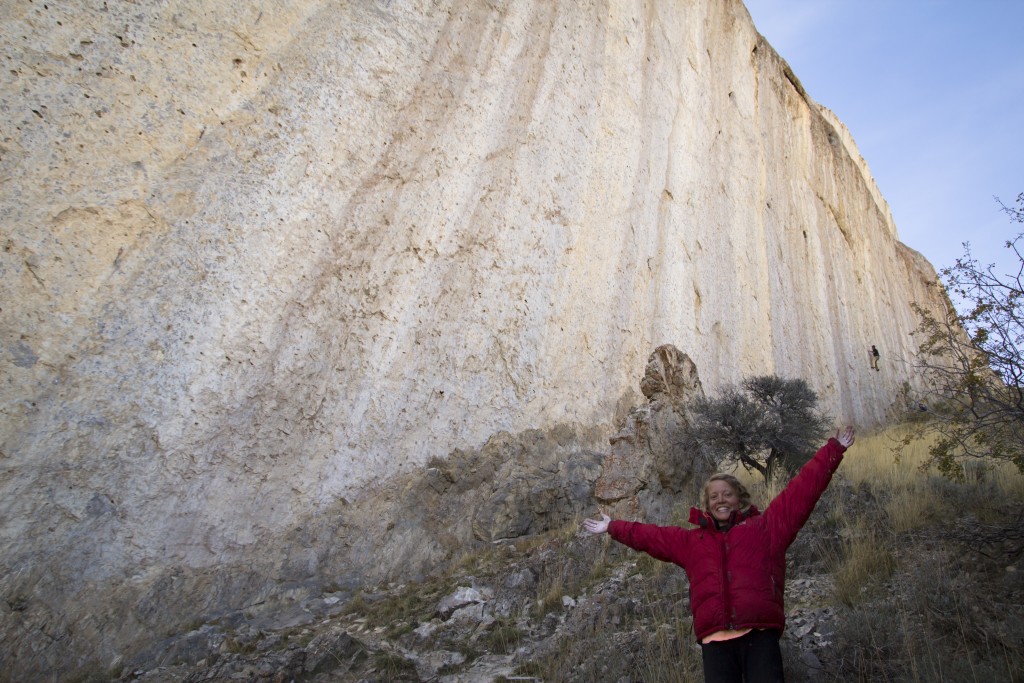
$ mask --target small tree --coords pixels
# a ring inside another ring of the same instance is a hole
[[[919,360],[914,364],[926,380],[925,397],[937,414],[935,419],[920,423],[918,429],[905,439],[897,452],[914,440],[927,435],[935,435],[928,463],[950,478],[962,478],[961,457],[970,457],[1011,461],[1024,473],[1024,283],[1024,257],[1021,252],[1022,233],[1004,244],[1016,257],[1016,274],[996,275],[993,264],[983,268],[971,254],[969,244],[964,243],[965,255],[951,267],[942,270],[937,284],[947,294],[943,310],[937,315],[914,303],[920,322],[915,334],[921,339]],[[1024,223],[1024,197],[1024,192],[1017,197],[1018,208],[1002,207],[1013,222]]]
[[[807,460],[831,423],[831,419],[817,410],[817,395],[803,379],[787,379],[772,375],[748,378],[738,387],[727,387],[718,398],[698,398],[693,407],[694,421],[689,434],[702,452],[717,464],[737,462],[748,470],[757,470],[768,482],[781,470],[792,473]]]

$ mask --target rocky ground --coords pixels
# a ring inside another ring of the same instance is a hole
[[[147,635],[145,647],[108,670],[67,671],[52,679],[70,683],[113,681],[157,683],[214,681],[378,683],[397,681],[448,683],[543,681],[682,683],[702,680],[699,648],[692,636],[686,576],[680,569],[579,531],[581,518],[602,509],[618,517],[680,524],[706,465],[685,451],[685,410],[662,376],[686,383],[685,363],[664,361],[641,384],[651,402],[631,411],[606,453],[571,449],[577,439],[568,429],[498,436],[476,451],[459,452],[338,511],[331,547],[345,546],[316,572],[315,583],[264,578],[277,588],[204,618],[203,605],[178,593],[179,611],[197,615],[192,623],[165,622],[167,631]],[[851,483],[841,469],[788,553],[786,601],[788,625],[782,644],[789,683],[949,680],[1024,681],[1024,588],[1018,571],[1024,552],[1024,503],[990,483],[961,484],[933,478],[915,484],[917,494],[901,499],[912,511],[896,526],[895,494],[882,483]],[[26,610],[24,603],[6,603],[10,611]],[[375,574],[393,579],[354,580]]]
[[[265,611],[242,611],[167,637],[142,664],[76,680],[158,683],[210,681],[380,683],[391,681],[461,683],[585,681],[679,683],[702,680],[699,649],[692,636],[686,576],[680,569],[633,552],[607,539],[581,534],[578,520],[559,529],[478,546],[420,581],[386,583],[351,592],[336,588]],[[1019,577],[1024,510],[1018,503],[999,503],[1001,526],[962,518],[939,522],[879,544],[861,558],[874,563],[851,582],[849,549],[854,528],[883,529],[874,492],[836,480],[788,553],[786,601],[788,625],[782,644],[789,683],[856,681],[977,680],[1024,681],[1024,592]]]
[[[316,586],[288,584],[241,609],[174,629],[112,671],[61,680],[85,681],[335,683],[557,681],[679,683],[702,680],[700,652],[692,633],[686,576],[681,569],[580,531],[581,518],[602,509],[615,516],[678,524],[685,518],[704,464],[686,450],[684,397],[701,390],[688,358],[668,350],[653,356],[641,386],[650,403],[631,411],[607,454],[570,450],[571,434],[532,432],[493,439],[479,451],[456,453],[383,496],[368,496],[366,505],[351,505],[343,515],[361,540],[318,575]],[[787,554],[787,627],[782,646],[789,683],[949,680],[1024,680],[1024,592],[1017,569],[1024,552],[1024,505],[991,486],[962,486],[943,480],[929,483],[934,509],[917,504],[913,520],[898,531],[886,503],[894,494],[883,485],[853,484],[839,472]],[[372,576],[374,564],[382,575],[418,578],[352,583],[353,575]]]
[[[434,681],[441,683],[580,680],[593,681],[700,681],[699,649],[691,637],[686,578],[679,569],[638,556],[607,541],[569,530],[501,544],[467,557],[452,571],[415,583],[379,586],[353,595],[332,592],[296,604],[271,619],[256,619],[240,614],[169,639],[162,662],[149,668],[129,668],[119,673],[118,680],[157,683],[213,681],[333,682]],[[819,680],[832,643],[837,609],[831,606],[831,579],[827,574],[795,572],[787,587],[789,623],[785,644],[791,680]]]

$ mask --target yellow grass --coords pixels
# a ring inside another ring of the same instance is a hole
[[[904,487],[920,480],[923,473],[927,479],[938,475],[933,472],[922,472],[921,467],[928,457],[928,451],[933,441],[929,439],[914,441],[904,449],[900,462],[895,462],[894,448],[900,440],[911,433],[912,427],[904,425],[897,425],[875,434],[858,437],[843,463],[841,473],[855,483],[868,481],[877,486]],[[963,462],[967,484],[995,486],[1002,494],[1015,499],[1024,499],[1024,476],[1009,463],[995,463],[971,459]]]
[[[996,566],[988,575],[970,573],[975,562],[950,562],[971,550],[954,540],[945,548],[941,530],[954,525],[968,512],[982,523],[1005,524],[1005,520],[985,520],[985,512],[1013,508],[1002,503],[1024,501],[1024,477],[1011,466],[966,462],[964,482],[953,482],[920,467],[928,460],[928,442],[912,442],[897,463],[893,449],[909,432],[910,427],[896,426],[876,434],[860,434],[845,458],[806,535],[801,557],[814,563],[794,571],[827,572],[834,588],[833,596],[813,596],[813,601],[833,601],[840,611],[829,627],[836,628],[835,644],[827,649],[832,667],[844,662],[843,677],[831,681],[1024,680],[1018,612],[1005,619],[1006,593],[1018,566]],[[485,581],[500,578],[506,565],[531,566],[538,574],[534,590],[523,588],[528,599],[479,638],[493,651],[512,655],[536,625],[559,623],[562,633],[553,648],[517,657],[516,676],[544,680],[572,680],[577,667],[592,664],[591,650],[609,653],[605,661],[614,661],[626,647],[637,664],[629,679],[655,683],[689,683],[701,680],[700,649],[694,642],[680,569],[624,550],[606,537],[596,539],[580,532],[581,516],[559,529],[501,544],[469,548],[450,568],[453,573],[420,583],[413,592],[374,600],[354,600],[355,611],[367,614],[369,624],[407,628],[432,618],[432,610],[442,596],[471,575]],[[786,482],[764,483],[760,475],[737,468],[732,471],[750,490],[753,503],[764,509]],[[562,604],[564,595],[592,600],[602,608],[588,616]],[[377,667],[386,675],[407,674],[407,661],[382,655]],[[689,505],[682,505],[671,514],[683,524]]]
[[[1011,500],[1024,501],[1024,476],[1011,464],[969,460],[964,462],[965,480],[964,484],[953,484],[936,472],[921,468],[928,459],[931,439],[912,441],[903,451],[898,462],[894,450],[897,444],[912,431],[910,426],[898,425],[877,433],[858,435],[854,445],[848,451],[836,476],[856,486],[867,485],[878,492],[892,532],[899,533],[922,527],[940,516],[950,514],[953,501],[957,510],[991,496]],[[737,467],[731,471],[750,491],[754,503],[763,509],[781,490],[785,481],[765,483],[759,474]],[[845,514],[840,507],[831,512],[841,519]]]
[[[954,484],[932,470],[922,469],[929,456],[930,440],[913,441],[904,449],[897,463],[893,449],[910,431],[910,426],[898,425],[876,434],[860,437],[848,452],[839,474],[855,484],[868,484],[884,494],[884,505],[892,530],[897,533],[921,527],[937,517],[976,506],[992,497],[1011,500],[1024,500],[1024,476],[1009,463],[993,463],[972,459],[964,462],[965,480],[962,484]]]
[[[928,528],[954,523],[967,513],[983,524],[1005,524],[1005,503],[1024,502],[1024,477],[1012,465],[964,461],[965,481],[955,483],[924,467],[929,457],[930,441],[911,441],[897,462],[894,449],[910,432],[912,426],[895,426],[875,434],[860,434],[848,452],[823,503],[815,514],[825,518],[818,528],[820,546],[816,550],[834,580],[834,600],[845,607],[840,625],[845,640],[856,648],[843,652],[859,673],[847,666],[845,680],[863,681],[888,680],[1013,680],[1022,671],[1018,651],[995,640],[996,635],[1012,631],[1012,620],[1003,620],[985,607],[999,604],[998,588],[979,584],[961,567],[928,564],[928,553],[934,552],[936,560],[947,558],[946,549],[915,540],[929,537]],[[657,654],[651,661],[689,655],[680,645],[685,634],[675,632],[679,615],[654,612]],[[760,475],[737,467],[731,470],[751,492],[752,502],[763,509],[780,491],[785,481],[764,483]],[[689,680],[651,666],[640,673],[643,680],[666,681]],[[921,634],[939,634],[936,642]],[[659,578],[656,572],[644,572],[645,576]],[[659,602],[652,594],[645,603]],[[921,577],[922,567],[932,572]]]

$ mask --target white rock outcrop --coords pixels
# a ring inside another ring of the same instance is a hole
[[[53,665],[62,656],[115,668],[143,630],[161,628],[170,595],[208,612],[237,594],[259,599],[252,575],[284,582],[319,572],[322,549],[302,533],[366,486],[496,434],[570,424],[589,434],[643,400],[636,386],[651,349],[668,342],[690,354],[709,393],[750,373],[776,373],[807,378],[839,419],[871,427],[897,404],[914,353],[912,300],[933,306],[932,266],[899,242],[889,211],[846,129],[804,93],[788,67],[757,33],[741,1],[411,0],[93,3],[63,3],[7,3],[0,11],[2,138],[0,142],[0,375],[0,590],[7,671]],[[869,344],[883,353],[883,372],[868,371]],[[226,579],[222,568],[241,565],[254,574]]]

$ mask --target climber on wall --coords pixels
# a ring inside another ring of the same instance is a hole
[[[869,353],[871,365],[871,368],[879,372],[879,366],[878,366],[880,355],[875,345],[871,345]]]
[[[611,519],[602,513],[600,519],[585,519],[583,529],[592,534],[609,533],[614,540],[661,560],[674,563],[685,569],[690,585],[690,603],[695,634],[701,644],[705,683],[781,683],[784,679],[779,641],[785,624],[784,597],[785,552],[810,515],[846,451],[854,443],[854,429],[848,426],[828,441],[761,513],[751,502],[746,488],[731,474],[715,474],[703,488],[703,509],[691,508],[690,521],[697,528],[666,527]]]

